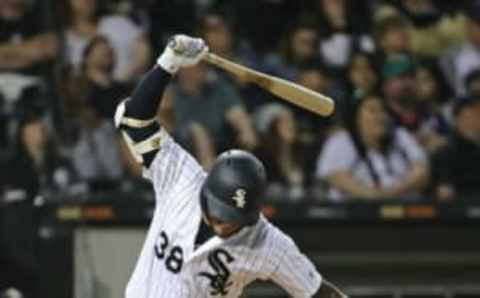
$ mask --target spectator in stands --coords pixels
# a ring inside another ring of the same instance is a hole
[[[304,23],[298,23],[291,27],[281,45],[279,52],[279,54],[275,53],[270,54],[265,57],[265,65],[266,71],[275,75],[291,80],[295,80],[299,67],[309,61],[317,60],[319,49],[319,36],[316,28],[312,25]]]
[[[268,188],[268,197],[280,197],[287,196],[292,199],[299,198],[304,195],[305,177],[300,163],[301,161],[298,150],[298,133],[294,117],[294,113],[288,108],[278,103],[270,103],[259,108],[255,114],[255,124],[260,136],[260,145],[257,151],[257,155],[264,163],[268,171],[270,184]]]
[[[318,14],[320,17],[318,26],[321,38],[320,45],[320,54],[322,59],[328,67],[337,70],[344,70],[348,63],[353,52],[357,50],[361,50],[370,52],[374,52],[374,43],[370,36],[365,33],[370,21],[366,5],[355,5],[355,1],[337,0],[318,0]],[[361,23],[359,19],[360,14],[361,16]]]
[[[449,47],[457,46],[464,42],[465,38],[465,19],[463,15],[459,13],[453,12],[451,8],[447,11],[443,10],[441,1],[425,0],[421,1],[413,0],[404,0],[396,2],[400,12],[408,18],[412,24],[411,38],[412,52],[417,55],[428,56],[436,56],[440,54]]]
[[[199,23],[199,34],[206,42],[209,47],[210,51],[223,57],[231,59],[236,59],[237,53],[234,45],[235,41],[230,26],[228,26],[225,19],[221,15],[213,13],[211,13],[202,17]]]
[[[38,224],[34,207],[34,198],[40,196],[51,199],[50,195],[69,191],[75,178],[71,165],[67,159],[60,155],[59,151],[53,140],[53,136],[49,133],[44,119],[38,113],[30,113],[22,117],[18,131],[18,138],[14,154],[6,165],[2,166],[0,186],[4,191],[0,197],[0,293],[9,288],[16,288],[22,293],[23,297],[37,297],[39,271],[36,241]]]
[[[72,88],[80,88],[79,92],[82,92],[85,100],[90,102],[100,116],[110,120],[113,118],[115,108],[119,102],[128,94],[129,90],[128,86],[124,83],[117,81],[113,75],[113,70],[115,66],[115,56],[112,48],[108,40],[98,35],[91,40],[84,50],[81,68],[81,72],[78,77],[74,77],[70,83]],[[67,102],[74,98],[66,98]],[[75,107],[74,103],[71,108]]]
[[[473,70],[472,72],[468,74],[465,80],[467,94],[474,95],[479,95],[480,93],[480,68]]]
[[[174,132],[181,145],[189,151],[197,159],[199,163],[204,169],[209,170],[213,164],[218,154],[217,145],[216,141],[205,125],[195,121],[192,121],[175,129]]]
[[[181,70],[178,74],[178,81],[172,89],[173,108],[175,113],[176,129],[182,129],[194,123],[204,126],[214,142],[215,152],[222,151],[231,146],[235,143],[243,148],[250,149],[254,149],[258,142],[250,116],[246,113],[241,99],[230,83],[218,77],[209,79],[207,73],[208,69],[203,63],[199,65]],[[235,140],[231,140],[231,135],[235,135]]]
[[[222,15],[214,13],[208,13],[200,19],[198,27],[199,36],[203,38],[209,47],[210,51],[221,56],[252,68],[262,70],[262,60],[250,47],[248,43],[240,39],[234,33],[232,27]],[[262,95],[257,88],[236,76],[226,72],[218,68],[211,68],[214,72],[236,86],[243,98],[250,98],[249,102],[245,103],[248,111],[254,110],[258,105],[262,103]]]
[[[17,124],[16,113],[24,108],[18,102],[27,97],[26,93],[34,90],[39,91],[48,69],[49,63],[57,53],[58,41],[54,34],[48,30],[42,21],[44,21],[37,8],[44,4],[44,0],[35,2],[24,0],[1,0],[0,5],[0,149],[11,148],[15,137],[10,133]],[[39,97],[28,98],[29,103],[38,103],[43,98]]]
[[[224,12],[226,20],[235,21],[237,31],[241,37],[247,39],[258,53],[265,53],[276,50],[279,41],[282,37],[290,24],[298,15],[301,10],[306,8],[312,1],[300,1],[282,0],[270,1],[261,0],[259,1],[222,1],[210,2],[214,4],[215,9]],[[203,1],[203,5],[209,2]]]
[[[227,21],[223,15],[214,13],[208,13],[201,18],[198,27],[199,36],[203,38],[209,47],[210,51],[219,55],[256,69],[261,68],[261,61],[256,52],[251,49],[248,42],[239,38],[238,37],[233,30],[232,26]]]
[[[311,60],[299,66],[297,74],[295,80],[302,85],[308,88],[329,96],[335,96],[337,91],[335,89],[335,78],[329,70],[322,63],[317,60]]]
[[[432,152],[445,142],[445,136],[448,131],[448,124],[444,112],[441,108],[442,97],[447,95],[448,90],[442,82],[442,77],[439,73],[435,71],[435,64],[429,65],[426,63],[419,65],[409,56],[405,55],[396,55],[398,56],[389,57],[382,68],[382,72],[384,81],[382,86],[386,101],[387,107],[396,125],[403,126],[413,133],[419,142],[426,147],[427,151]]]
[[[35,11],[33,5],[26,0],[2,0],[0,3],[0,72],[12,72],[28,74],[40,75],[42,70],[41,66],[46,62],[52,59],[57,53],[58,47],[58,43],[57,39],[53,33],[46,30],[39,13]]]
[[[477,199],[480,192],[480,97],[478,94],[466,97],[457,100],[454,107],[455,129],[448,144],[434,155],[432,161],[432,173],[434,188],[434,193],[439,200],[451,200],[455,198],[472,198]]]
[[[396,124],[403,126],[412,131],[416,131],[420,125],[421,119],[418,113],[418,103],[416,99],[416,92],[415,71],[416,65],[412,57],[405,54],[399,54],[399,55],[388,57],[382,67],[382,80],[383,78],[382,90],[384,94],[388,110],[391,113]]]
[[[430,0],[416,1],[418,0],[401,0],[394,3],[399,10],[399,12],[409,19],[414,27],[425,27],[435,23],[441,18],[442,11],[437,7],[434,1]]]
[[[296,138],[298,159],[303,167],[303,171],[306,177],[305,181],[307,186],[311,184],[312,177],[315,170],[315,166],[316,154],[325,138],[329,127],[332,123],[333,117],[326,118],[322,118],[317,115],[300,108],[294,106],[290,106],[293,112],[298,136]],[[335,82],[335,78],[327,68],[321,63],[312,61],[300,67],[296,80],[297,83],[310,89],[336,99],[337,109],[341,104],[339,99],[343,97],[338,92],[341,88],[336,88]]]
[[[112,121],[102,118],[91,104],[86,104],[80,107],[80,116],[78,136],[72,149],[72,158],[74,166],[80,178],[88,182],[91,191],[110,189],[116,189],[118,181],[123,178],[125,167],[121,154],[119,140],[115,131]]]
[[[460,48],[456,48],[446,53],[441,59],[443,69],[445,75],[449,80],[457,95],[464,95],[466,92],[465,80],[467,75],[476,69],[480,67],[480,4],[475,1],[471,1],[471,6],[466,10],[467,20],[465,27],[467,40]]]
[[[446,104],[452,95],[452,93],[447,84],[440,70],[437,65],[436,60],[423,60],[417,66],[415,72],[415,77],[416,91],[415,98],[417,102],[417,112],[420,116],[421,122],[416,132],[416,135],[419,141],[429,153],[446,144],[449,128],[447,108]]]
[[[393,14],[395,15],[388,15],[376,21],[374,29],[374,34],[377,47],[377,55],[381,64],[393,56],[408,53],[411,49],[410,23],[403,16]]]
[[[391,198],[402,198],[419,197],[428,179],[427,164],[425,152],[416,142],[412,135],[403,129],[392,126],[382,99],[374,95],[367,95],[351,105],[351,110],[345,113],[345,130],[337,131],[328,138],[318,159],[317,166],[317,179],[327,182],[329,188],[328,197],[335,201],[344,201],[350,198],[358,198],[368,200],[375,200]]]
[[[175,114],[172,89],[167,89],[161,104],[157,113],[161,126],[167,130],[170,134],[174,134],[184,147],[195,156],[199,163],[204,169],[209,170],[216,159],[217,155],[217,150],[215,142],[208,130],[203,124],[195,121],[190,122],[187,124],[181,124],[175,127]],[[140,166],[137,162],[134,164],[128,162],[129,168]],[[130,154],[129,149],[124,152]]]
[[[35,112],[28,112],[21,120],[19,125],[17,145],[12,158],[7,166],[9,170],[8,175],[5,176],[6,196],[12,195],[20,198],[31,200],[38,195],[45,195],[57,192],[68,192],[69,188],[75,180],[75,174],[72,166],[68,160],[60,154],[59,149],[54,141],[54,136],[49,133],[46,122]]]
[[[366,52],[355,52],[352,56],[350,63],[347,70],[347,82],[348,96],[356,99],[360,98],[369,93],[375,93],[378,91],[380,80],[379,68],[373,55]]]
[[[108,39],[114,50],[116,63],[114,70],[114,75],[115,79],[125,82],[137,80],[146,70],[150,63],[150,55],[151,49],[144,32],[128,18],[118,15],[101,15],[100,1],[94,0],[63,0],[66,21],[67,25],[65,32],[66,42],[66,52],[68,61],[77,73],[81,70],[82,56],[84,49],[92,38],[98,35],[103,35]]]

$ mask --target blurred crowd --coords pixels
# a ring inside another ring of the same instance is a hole
[[[252,151],[265,163],[269,176],[268,198],[295,201],[310,200],[340,202],[401,200],[406,201],[451,201],[468,199],[480,194],[480,2],[463,0],[449,1],[419,0],[317,0],[301,1],[279,0],[232,1],[210,0],[0,0],[0,269],[0,290],[13,281],[30,298],[35,276],[35,236],[37,223],[33,205],[54,198],[74,198],[100,192],[150,191],[150,186],[141,179],[141,171],[114,128],[112,118],[117,103],[126,98],[163,49],[169,36],[184,33],[204,38],[212,52],[255,69],[287,79],[334,98],[337,112],[331,117],[321,118],[277,99],[263,90],[204,63],[180,71],[166,94],[158,113],[162,125],[208,170],[219,152],[236,146]]]
[[[261,89],[206,64],[181,70],[166,94],[158,113],[162,125],[208,170],[218,153],[236,146],[254,152],[266,165],[270,180],[267,197],[295,200],[309,199],[342,202],[353,200],[451,200],[471,197],[480,192],[480,5],[477,1],[388,0],[321,0],[299,1],[277,0],[238,1],[196,0],[173,1],[83,0],[1,0],[0,5],[0,189],[3,203],[52,197],[59,194],[72,196],[101,191],[125,191],[150,188],[141,178],[141,171],[114,129],[112,118],[117,103],[127,97],[141,77],[153,64],[171,34],[184,33],[204,38],[212,52],[255,69],[293,81],[334,98],[337,112],[331,117],[321,118],[277,99]]]

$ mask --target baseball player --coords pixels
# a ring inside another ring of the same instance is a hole
[[[143,164],[144,176],[153,183],[156,199],[156,209],[141,254],[126,289],[126,298],[199,297],[239,297],[245,287],[257,279],[273,281],[295,298],[306,297],[338,298],[347,297],[331,284],[324,280],[307,257],[301,253],[291,238],[270,223],[259,211],[259,205],[266,183],[265,169],[260,161],[250,153],[238,150],[230,150],[219,156],[210,173],[206,173],[191,155],[181,148],[157,122],[155,116],[164,91],[171,78],[179,68],[194,65],[209,51],[203,40],[177,34],[169,42],[162,55],[158,58],[156,66],[144,77],[128,99],[119,104],[115,116],[115,122],[136,160]]]

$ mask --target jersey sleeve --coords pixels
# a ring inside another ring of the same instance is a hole
[[[290,295],[295,298],[308,298],[313,296],[318,290],[322,281],[322,277],[316,269],[314,265],[298,248],[290,237],[283,235],[279,245],[277,247],[277,256],[274,257],[276,265],[273,271],[269,277],[269,279],[281,287]]]
[[[143,167],[143,176],[152,182],[158,199],[168,197],[174,187],[180,188],[198,184],[206,175],[205,171],[191,155],[177,143],[173,139],[169,134],[162,129],[160,143],[160,147],[156,152],[151,164],[147,167]]]
[[[153,184],[157,200],[165,200],[182,194],[184,198],[187,191],[190,195],[196,191],[206,175],[202,168],[193,157],[175,142],[160,124],[156,115],[168,84],[173,75],[158,64],[147,73],[137,85],[129,98],[122,101],[117,107],[115,112],[114,121],[135,161],[144,167],[144,177],[150,180]],[[172,194],[173,190],[179,190],[179,193]]]

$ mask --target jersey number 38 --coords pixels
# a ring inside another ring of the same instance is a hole
[[[162,230],[154,247],[156,257],[160,260],[164,260],[166,268],[173,273],[177,274],[181,271],[183,264],[183,249],[179,246],[171,246],[170,244],[168,235]]]

